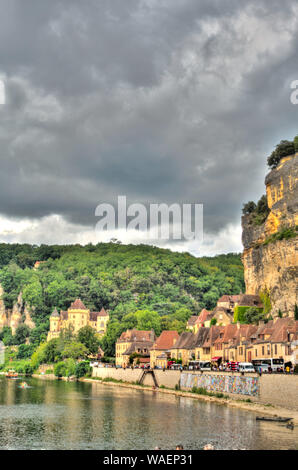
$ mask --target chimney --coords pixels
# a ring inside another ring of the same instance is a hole
[[[241,329],[240,328],[240,322],[237,322],[237,330]]]
[[[260,320],[259,322],[259,326],[263,326],[265,324],[264,320]]]

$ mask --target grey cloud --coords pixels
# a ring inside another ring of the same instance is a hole
[[[0,73],[6,77],[7,104],[0,109],[0,212],[6,216],[38,218],[58,213],[73,223],[91,225],[95,222],[93,214],[97,203],[114,201],[118,194],[126,194],[130,201],[203,202],[205,207],[205,230],[216,233],[228,226],[239,222],[242,203],[260,196],[264,190],[267,154],[280,139],[296,134],[297,108],[290,103],[290,82],[297,78],[297,41],[298,11],[294,0],[279,1],[227,0],[185,0],[177,2],[166,0],[62,1],[0,0]]]

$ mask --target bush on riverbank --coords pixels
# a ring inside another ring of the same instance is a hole
[[[15,370],[18,374],[31,376],[34,372],[32,367],[30,361],[25,361],[21,360],[19,361],[15,361],[7,363],[3,365],[2,364],[2,369],[4,372],[8,372],[10,370]]]
[[[54,367],[54,375],[57,377],[69,377],[75,375],[76,369],[76,364],[74,360],[72,359],[68,359],[65,361],[61,361],[57,363]]]
[[[87,377],[91,377],[92,371],[92,369],[88,361],[82,361],[77,364],[75,368],[75,376],[78,378]]]
[[[223,398],[225,399],[230,398],[227,396],[220,392],[216,392],[216,393],[208,391],[208,390],[202,387],[198,387],[200,388],[194,386],[191,390],[191,393],[202,395],[219,398]]]

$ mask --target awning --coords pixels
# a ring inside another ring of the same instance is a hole
[[[214,357],[210,360],[213,361],[217,361],[223,358],[219,357]]]

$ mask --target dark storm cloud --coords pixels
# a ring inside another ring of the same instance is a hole
[[[7,105],[0,107],[0,214],[11,217],[39,218],[52,214],[59,214],[77,224],[94,224],[94,210],[98,203],[115,201],[118,194],[125,194],[130,202],[203,202],[205,207],[205,231],[217,232],[232,223],[239,223],[242,202],[262,195],[267,155],[281,138],[293,137],[296,132],[297,110],[289,101],[291,80],[298,79],[297,63],[298,17],[297,1],[287,1],[214,0],[142,0],[93,0],[77,1],[0,0],[0,73],[6,81]]]

